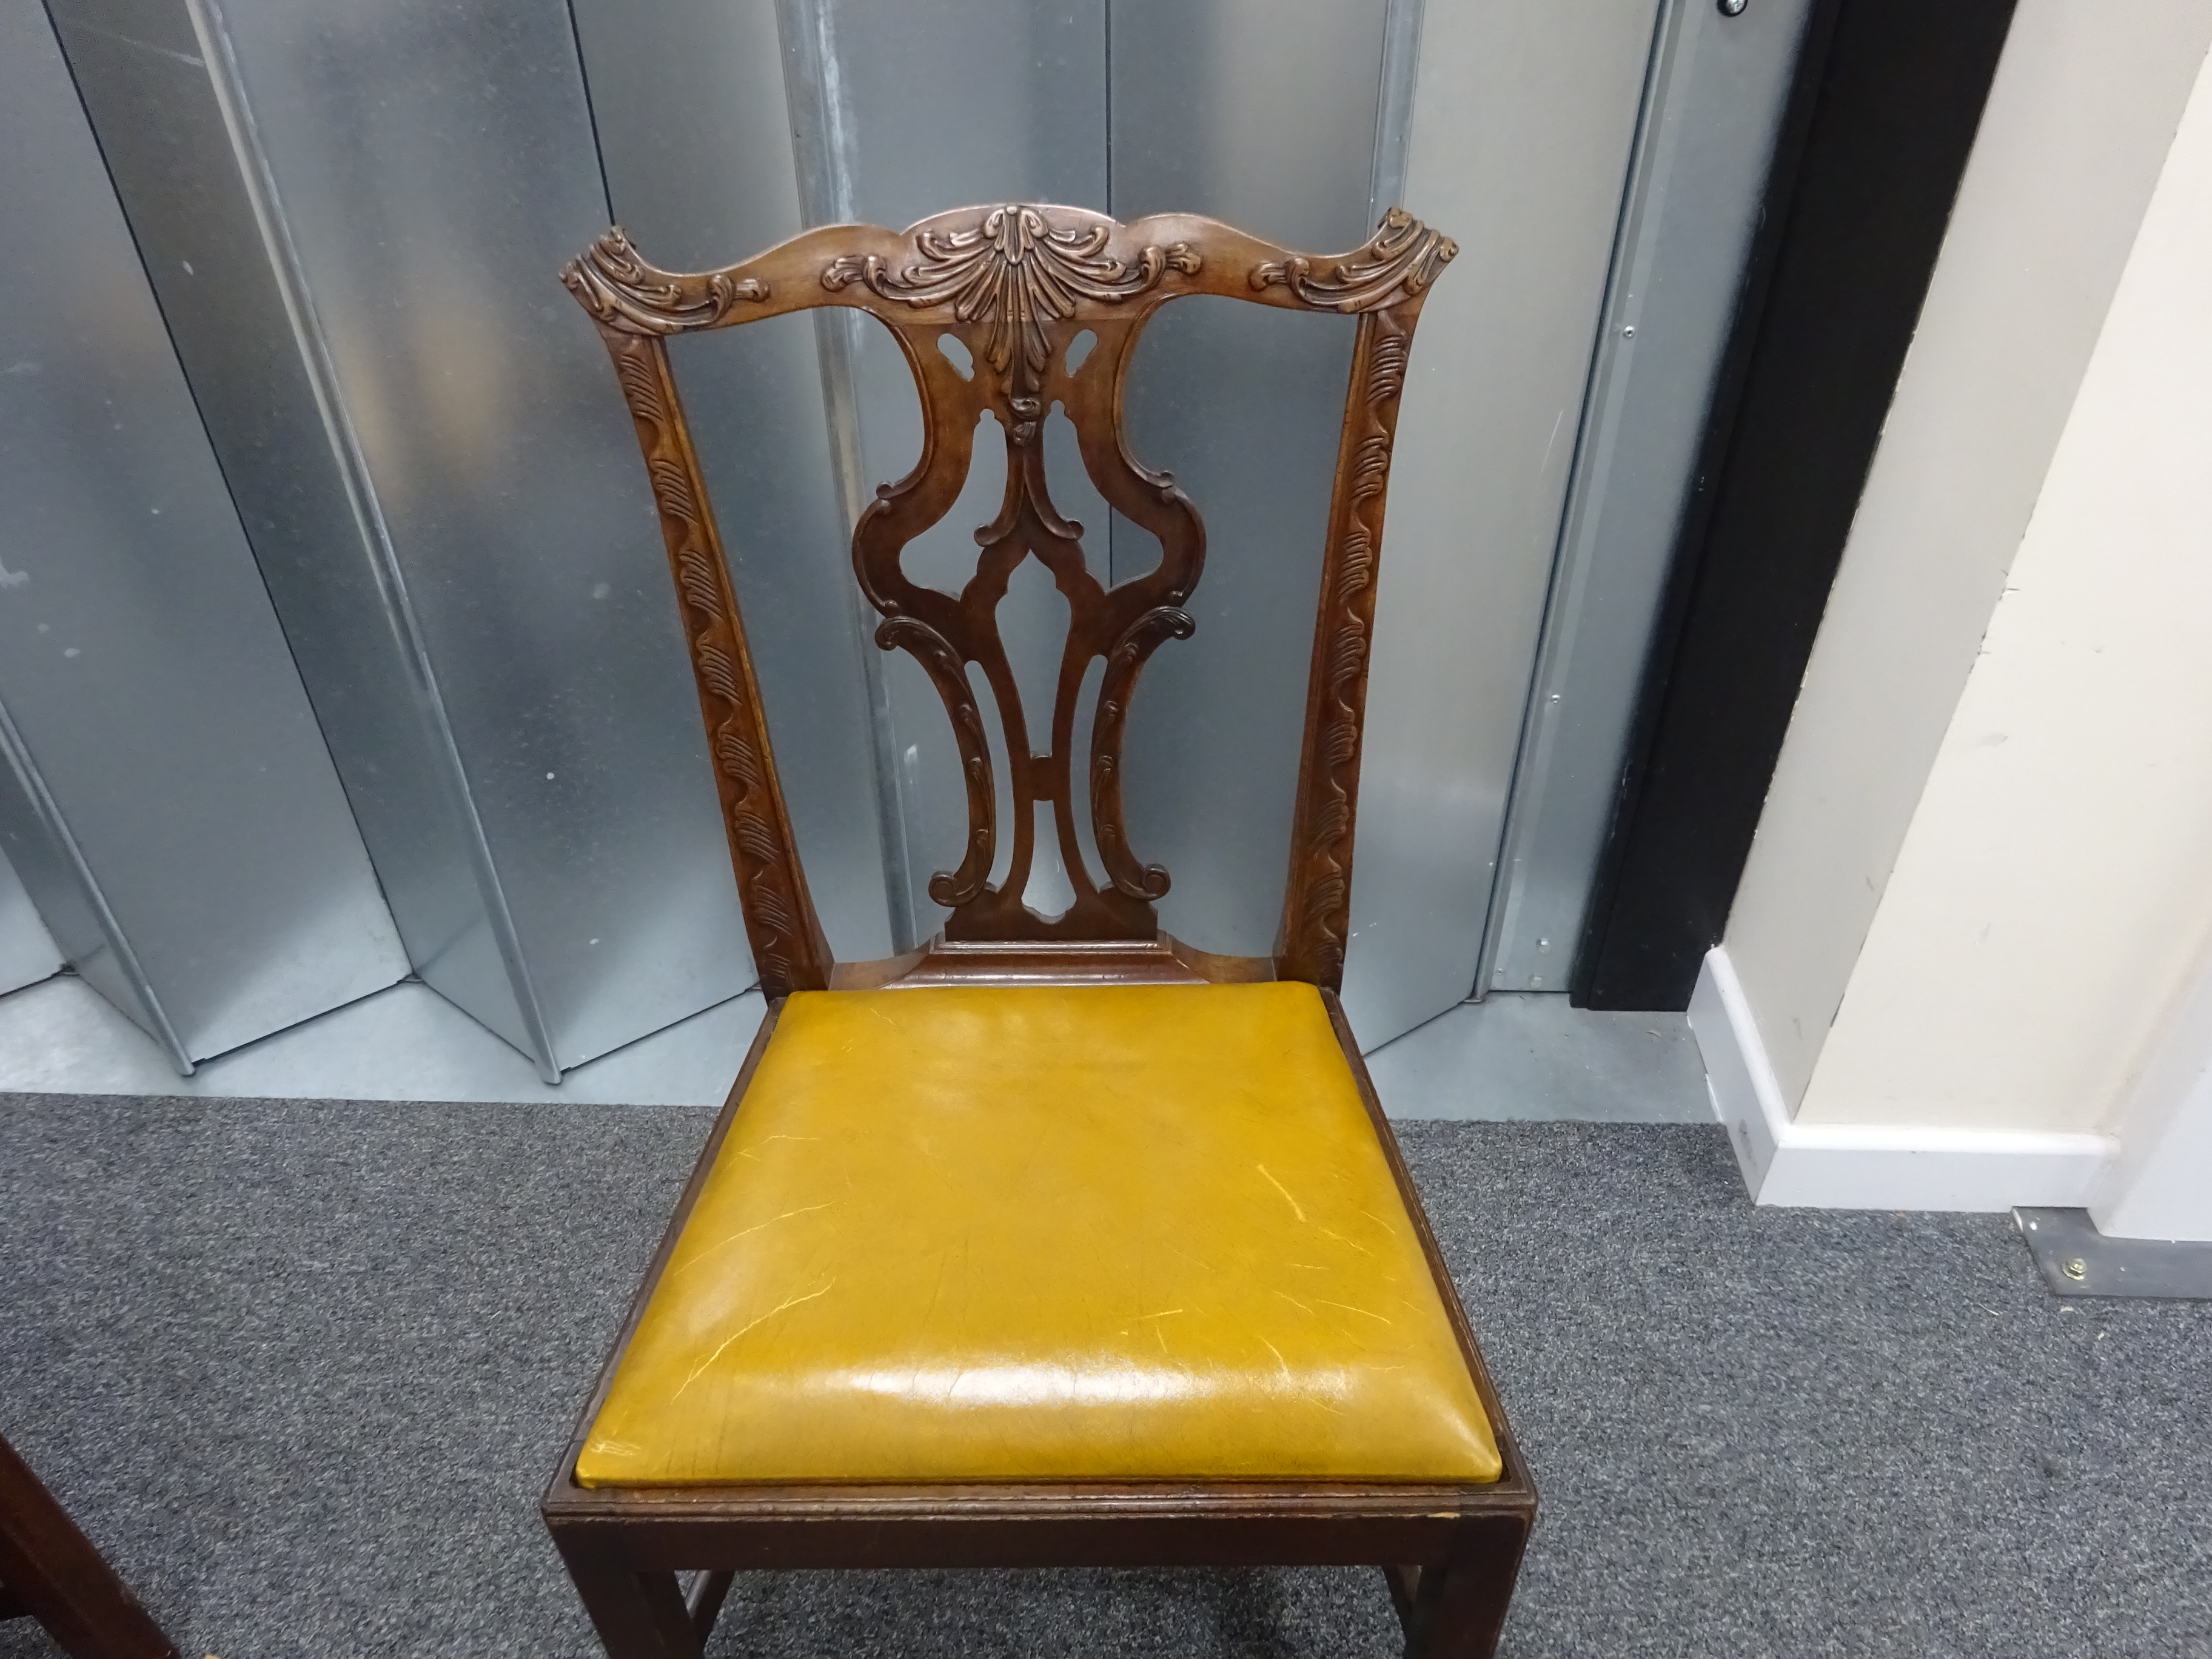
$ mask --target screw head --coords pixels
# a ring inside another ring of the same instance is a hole
[[[2062,1271],[2068,1279],[2078,1281],[2086,1279],[2087,1267],[2085,1260],[2080,1257],[2067,1258],[2062,1264]]]
[[[1717,0],[1717,9],[1723,15],[1731,17],[1739,15],[1745,10],[1748,0]]]

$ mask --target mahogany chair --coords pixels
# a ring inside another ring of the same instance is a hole
[[[1366,675],[1388,470],[1415,319],[1455,245],[1396,210],[1352,253],[1303,257],[1198,216],[1119,222],[1078,208],[1005,205],[940,214],[906,230],[831,226],[708,274],[658,270],[616,228],[562,273],[607,344],[641,444],[678,589],[752,951],[769,1009],[541,1507],[581,1597],[614,1659],[699,1655],[736,1570],[799,1567],[1369,1564],[1382,1566],[1414,1656],[1489,1655],[1503,1622],[1537,1498],[1335,997],[1344,961]],[[738,608],[665,346],[666,337],[827,305],[858,307],[889,327],[910,365],[925,416],[921,459],[861,515],[852,557],[883,648],[910,651],[943,695],[965,772],[969,830],[959,863],[928,885],[950,920],[927,946],[889,962],[833,963],[799,862]],[[1141,329],[1164,302],[1197,293],[1359,319],[1325,550],[1283,921],[1272,958],[1215,957],[1160,931],[1168,872],[1140,862],[1123,832],[1119,762],[1131,688],[1154,649],[1190,634],[1205,533],[1190,500],[1123,444],[1121,391]],[[1162,544],[1151,573],[1104,587],[1048,493],[1040,431],[1054,404],[1073,422],[1084,470],[1106,501]],[[956,503],[987,411],[1007,446],[1006,495],[959,594],[915,584],[900,551]],[[1070,626],[1040,753],[994,619],[1012,571],[1035,556],[1068,602]],[[1049,804],[1073,904],[1054,918],[1025,906],[1039,802]],[[1073,805],[1079,703],[1091,659],[1104,659],[1086,744],[1088,855]],[[1012,799],[1000,803],[971,663],[998,704]],[[1005,877],[990,882],[1002,825],[1012,836]]]

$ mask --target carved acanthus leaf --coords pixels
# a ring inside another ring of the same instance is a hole
[[[1200,269],[1200,257],[1185,244],[1144,247],[1133,263],[1104,253],[1113,227],[1103,222],[1055,229],[1038,207],[1012,204],[990,209],[970,229],[924,229],[915,235],[916,258],[893,270],[877,255],[846,255],[831,261],[822,275],[823,288],[836,292],[858,281],[883,298],[918,307],[951,304],[958,321],[992,325],[985,356],[1003,375],[1013,362],[1017,343],[1031,385],[1050,355],[1044,328],[1073,314],[1079,299],[1114,304],[1152,289],[1170,270],[1194,275]]]
[[[1454,240],[1426,228],[1400,207],[1388,210],[1376,234],[1364,247],[1336,262],[1334,269],[1318,277],[1313,275],[1313,261],[1300,255],[1255,265],[1249,280],[1255,291],[1283,285],[1308,304],[1347,313],[1374,309],[1399,299],[1421,294],[1459,251]]]
[[[690,276],[660,270],[644,261],[619,226],[602,235],[580,258],[568,262],[561,273],[562,281],[598,321],[612,327],[644,335],[668,335],[715,325],[739,301],[761,302],[769,298],[768,284],[757,280],[733,280],[726,272]]]

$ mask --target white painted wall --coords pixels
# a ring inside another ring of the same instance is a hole
[[[1960,1054],[1955,1069],[1982,1080],[1959,1098],[1960,1078],[1931,1095],[1901,1050],[1894,1078],[1875,1062],[1888,1048],[1885,994],[1870,982],[1859,993],[1850,1072],[1825,1076],[1815,1100],[1807,1098],[1838,1007],[1843,1004],[2016,553],[2212,33],[2209,0],[2132,0],[2124,6],[2021,0],[1727,929],[1727,946],[1786,1109],[1833,1121],[1933,1115],[1936,1121],[2008,1121],[2017,1110],[2010,1086]],[[1917,1027],[1928,1045],[1948,1048],[1948,1000],[1941,997]],[[2043,1091],[2028,1118],[2079,1121],[2086,1109]],[[2046,872],[2045,900],[2089,872]],[[2026,971],[2057,983],[2069,969],[2046,958]],[[1912,954],[1912,931],[1891,928],[1891,947]],[[1971,975],[1979,961],[1946,957],[1943,972]]]
[[[2088,1209],[2097,1227],[2108,1237],[2212,1242],[2212,956],[2201,962],[2147,1054],[2113,1124],[2119,1148],[2092,1191]]]
[[[2203,312],[2212,289],[2212,80],[2200,76],[2016,557],[1797,1114],[1803,1121],[1911,1121],[2054,1130],[2097,1127],[2112,1115],[2140,1055],[2212,931],[2212,343]]]

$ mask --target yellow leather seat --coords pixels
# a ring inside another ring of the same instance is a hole
[[[1189,987],[935,988],[791,995],[590,1434],[575,1473],[581,1485],[702,1485],[751,1481],[1279,1478],[1489,1482],[1501,1473],[1498,1450],[1419,1244],[1317,992],[1301,983]]]

